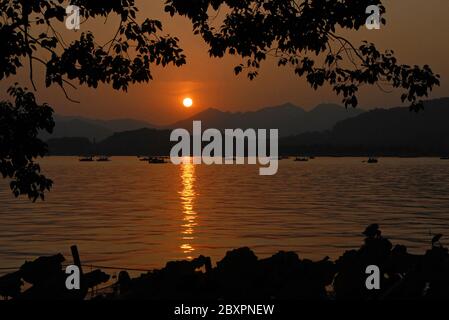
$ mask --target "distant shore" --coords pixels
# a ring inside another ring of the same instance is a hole
[[[376,158],[388,158],[392,159],[396,158],[401,159],[417,159],[421,158],[426,159],[449,160],[441,158],[447,158],[446,156],[430,155],[413,155],[408,156],[404,155],[403,156],[399,155],[384,155],[380,156],[376,156]],[[339,155],[328,154],[324,155],[313,155],[310,157],[317,158],[353,158],[368,159],[372,155]],[[59,157],[66,158],[79,158],[82,154],[72,154],[68,155],[60,154],[49,154],[42,158],[55,158]],[[108,154],[107,157],[126,158],[136,158],[140,155],[120,155]],[[301,157],[304,155],[298,155],[294,154],[290,155],[286,154],[281,154],[280,157],[288,157],[292,159],[296,157]],[[169,155],[162,154],[158,155],[150,155],[150,156],[167,158],[171,157]],[[310,156],[306,155],[304,157],[308,158]],[[97,155],[94,154],[93,156],[100,156],[99,154]]]

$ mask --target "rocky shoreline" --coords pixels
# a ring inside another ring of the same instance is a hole
[[[111,276],[98,269],[82,275],[80,290],[67,290],[65,283],[67,276],[63,268],[64,257],[60,254],[49,257],[41,257],[32,262],[27,262],[17,271],[0,277],[0,296],[13,300],[55,299],[72,300],[86,299],[90,290],[91,299],[100,300],[131,299],[201,301],[210,301],[244,299],[279,300],[372,300],[419,299],[434,300],[449,299],[449,251],[440,242],[442,235],[435,235],[427,251],[419,255],[409,253],[404,245],[394,245],[382,235],[378,225],[374,224],[367,227],[363,234],[365,238],[360,248],[346,251],[337,259],[333,261],[327,257],[319,261],[313,261],[301,258],[297,253],[281,251],[268,258],[260,259],[248,248],[244,247],[227,252],[224,258],[214,266],[210,258],[202,256],[190,261],[178,261],[168,262],[164,268],[150,271],[132,279],[125,269],[119,273],[107,290],[92,291],[97,286],[110,280]],[[379,270],[378,287],[368,289],[367,282],[370,275],[367,271],[367,266],[375,266]]]

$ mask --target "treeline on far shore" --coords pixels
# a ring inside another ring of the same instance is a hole
[[[317,144],[307,145],[294,143],[294,137],[288,138],[280,139],[279,150],[279,155],[292,156],[328,156],[345,157],[343,156],[366,157],[374,156],[381,157],[436,157],[447,156],[449,153],[449,147],[434,145],[425,146],[419,145],[412,146],[410,145],[382,146],[365,144],[353,145],[325,144]],[[139,139],[136,143],[132,141],[123,141],[116,144],[109,142],[92,143],[88,138],[76,137],[71,138],[65,138],[51,139],[47,141],[49,151],[48,155],[55,156],[105,155],[112,156],[140,156],[144,155],[163,156],[169,155],[173,144],[169,142],[150,142],[146,143]],[[162,135],[167,133],[161,132]]]

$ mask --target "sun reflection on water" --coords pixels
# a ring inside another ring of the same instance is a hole
[[[196,220],[197,214],[194,209],[194,204],[196,196],[194,187],[195,181],[195,167],[193,163],[186,163],[181,165],[182,190],[179,192],[183,209],[182,239],[182,243],[180,247],[181,251],[186,255],[186,259],[192,259],[192,254],[195,250],[192,243],[195,238],[194,233],[194,229],[197,224]]]

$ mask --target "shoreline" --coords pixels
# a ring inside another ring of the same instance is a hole
[[[94,289],[112,279],[110,275],[99,269],[84,274],[82,291],[69,293],[62,284],[66,278],[63,269],[64,257],[60,254],[49,257],[41,257],[32,262],[27,262],[16,272],[0,277],[0,296],[6,296],[20,300],[49,299],[78,300],[87,298],[89,291],[92,299],[108,300],[123,299],[173,300],[180,299],[217,301],[221,299],[273,299],[281,301],[287,299],[338,300],[443,299],[449,299],[449,251],[440,242],[442,235],[435,235],[428,249],[422,254],[410,254],[405,246],[398,244],[394,245],[387,239],[382,236],[378,225],[374,224],[365,229],[363,243],[359,249],[346,250],[340,257],[334,260],[326,257],[318,261],[304,259],[294,252],[281,251],[268,258],[259,259],[252,250],[246,247],[228,251],[224,257],[214,265],[209,257],[200,256],[190,261],[169,261],[164,268],[141,273],[139,277],[131,278],[127,270],[120,271],[112,284],[100,290]],[[366,286],[368,267],[374,265],[380,269],[379,290],[369,290]],[[24,291],[20,289],[26,281],[30,287]],[[80,260],[74,255],[74,261]]]

